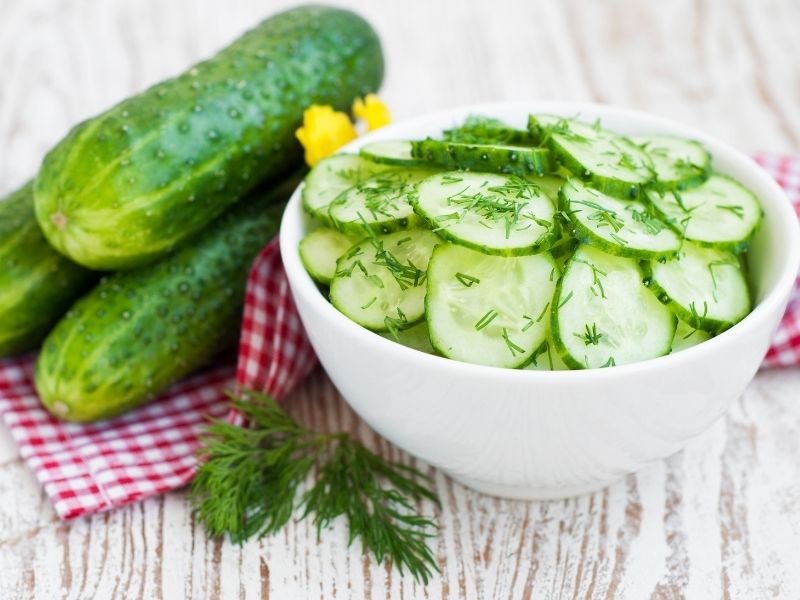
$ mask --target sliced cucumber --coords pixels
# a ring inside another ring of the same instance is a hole
[[[672,353],[678,352],[697,345],[711,338],[711,334],[705,331],[691,327],[691,326],[679,320],[672,345]]]
[[[557,268],[549,253],[518,257],[491,256],[453,244],[442,244],[435,249],[429,265],[426,303],[426,313],[432,345],[444,356],[461,361],[493,366],[516,368],[526,363],[544,340],[547,332],[549,312],[557,277]]]
[[[332,201],[344,191],[378,173],[386,170],[390,167],[372,162],[354,154],[335,154],[319,162],[309,173],[306,177],[302,193],[303,206],[307,213],[324,224],[329,225],[328,207]]]
[[[677,257],[666,261],[650,261],[644,266],[646,279],[652,291],[683,321],[695,328],[715,333],[725,330],[744,318],[750,312],[751,304],[748,286],[738,257],[730,252],[718,249],[702,247],[686,242]]]
[[[428,169],[402,169],[398,168],[379,173],[358,183],[343,192],[332,201],[328,210],[330,221],[341,231],[355,235],[366,235],[368,229],[376,233],[385,233],[414,226],[416,219],[410,200],[416,193],[418,183],[434,172]]]
[[[379,333],[381,336],[405,346],[428,354],[437,354],[430,341],[427,322],[423,321],[407,329],[390,332]]]
[[[316,281],[324,285],[329,285],[335,273],[337,261],[356,241],[353,237],[348,236],[330,228],[322,227],[311,232],[303,238],[299,245],[300,258],[309,275]]]
[[[391,140],[393,141],[378,141],[367,144],[361,148],[360,155],[369,160],[376,163],[405,167],[424,166],[426,161],[413,157],[411,153],[411,142],[407,141]]]
[[[337,269],[331,283],[330,298],[333,305],[354,322],[374,331],[396,331],[411,326],[422,318],[424,310],[426,271],[432,250],[441,240],[429,230],[416,229],[378,236],[371,236],[352,247],[337,261]]]
[[[682,190],[697,186],[707,180],[711,173],[711,156],[699,142],[671,136],[653,135],[651,136],[635,136],[630,139],[645,150],[652,160],[656,176],[656,180],[651,184],[654,188],[662,191],[674,189]]]
[[[520,177],[485,173],[446,172],[431,176],[419,184],[416,198],[412,201],[415,211],[441,236],[451,241],[489,254],[506,255],[525,255],[547,250],[558,238],[558,230],[555,220],[555,205],[535,182]]]
[[[526,178],[540,187],[545,194],[556,203],[559,196],[559,192],[566,179],[557,175],[529,175]]]
[[[557,348],[565,363],[573,368],[593,368],[620,365],[662,356],[669,353],[676,327],[676,317],[642,284],[642,271],[635,259],[614,256],[587,245],[582,245],[574,253],[558,286],[553,302],[554,308],[551,321],[553,337]]]
[[[575,179],[569,179],[560,192],[562,210],[566,213],[572,224],[574,237],[584,243],[588,243],[614,255],[636,258],[657,258],[674,256],[681,247],[681,239],[673,230],[653,215],[649,206],[636,200],[621,200],[602,193]]]
[[[474,144],[427,139],[412,142],[412,156],[444,168],[483,172],[492,172],[524,176],[531,175],[541,175],[555,169],[549,150],[544,148],[504,145]]]
[[[676,190],[667,192],[650,191],[647,197],[661,214],[662,218],[686,238],[704,246],[723,248],[737,253],[745,249],[760,223],[762,212],[759,202],[755,195],[732,178],[718,174],[714,174],[700,186],[681,192]]]
[[[635,198],[639,196],[641,187],[654,180],[653,162],[644,150],[626,138],[603,129],[599,125],[593,126],[576,120],[548,115],[530,115],[529,120],[529,129],[534,137],[538,138],[540,144],[550,149],[557,160],[578,177],[591,182],[595,188],[610,195],[623,198]]]
[[[443,137],[445,141],[473,144],[491,144],[532,146],[534,141],[529,131],[516,129],[497,119],[483,116],[473,115],[468,117],[461,126],[444,131]]]
[[[527,364],[521,367],[526,370],[552,371],[557,370],[569,370],[570,368],[563,360],[557,351],[552,339],[549,335],[545,342],[536,350]]]

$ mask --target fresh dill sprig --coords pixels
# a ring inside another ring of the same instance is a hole
[[[496,310],[490,309],[475,323],[475,327],[476,331],[480,331],[492,322],[499,314]]]
[[[577,333],[572,334],[583,341],[586,346],[593,345],[599,345],[600,341],[603,337],[606,337],[604,333],[597,331],[596,323],[592,323],[591,328],[588,323],[585,326],[585,332],[581,334]]]
[[[407,571],[426,584],[438,567],[427,541],[438,531],[434,519],[418,515],[417,503],[423,500],[440,503],[429,487],[430,479],[413,467],[385,460],[354,440],[346,433],[323,434],[309,429],[298,423],[269,396],[249,391],[232,397],[234,406],[248,422],[249,427],[239,427],[221,420],[214,421],[206,432],[200,465],[192,486],[191,498],[200,520],[212,536],[228,535],[233,542],[241,543],[250,538],[274,534],[283,528],[298,509],[302,518],[311,517],[319,535],[336,518],[345,517],[349,528],[349,544],[359,538],[366,552],[371,552],[379,562],[388,557],[401,573]],[[316,475],[315,483],[301,494],[301,489],[312,473]]]
[[[465,273],[457,272],[455,277],[462,285],[466,287],[470,287],[474,284],[480,284],[480,279]]]
[[[730,212],[740,220],[744,218],[744,210],[742,206],[738,205],[721,205],[719,204],[715,206],[720,209],[725,210]]]

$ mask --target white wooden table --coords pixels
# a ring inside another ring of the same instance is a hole
[[[761,373],[729,414],[682,452],[592,496],[553,502],[512,502],[478,495],[434,472],[435,482],[443,501],[436,551],[442,572],[426,589],[363,557],[358,546],[347,548],[344,527],[332,527],[318,542],[308,522],[293,523],[276,537],[239,546],[208,539],[192,516],[184,493],[174,493],[120,510],[67,524],[58,522],[4,430],[0,430],[0,598],[306,598],[764,598],[800,598],[800,369]],[[596,100],[644,109],[697,126],[744,149],[800,152],[800,5],[795,1],[526,1],[378,2],[342,0],[372,20],[384,39],[388,70],[382,95],[400,118],[456,104],[495,100],[553,99]],[[287,2],[159,0],[0,0],[0,192],[8,191],[33,174],[42,156],[74,123],[205,56]],[[352,429],[391,456],[400,454],[364,427],[336,394],[319,373],[291,400],[294,414],[317,427]]]

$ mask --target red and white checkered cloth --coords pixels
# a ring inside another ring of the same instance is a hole
[[[21,456],[34,472],[61,518],[68,519],[102,511],[183,486],[191,480],[195,472],[199,435],[209,417],[238,418],[230,410],[224,391],[239,386],[267,392],[277,398],[285,396],[316,364],[316,358],[307,340],[292,300],[280,258],[277,244],[274,240],[258,257],[249,275],[238,364],[235,377],[233,367],[214,368],[175,386],[157,401],[111,421],[91,424],[71,424],[60,422],[42,408],[36,396],[32,380],[33,356],[0,362],[0,414],[19,446]],[[800,291],[797,287],[764,364],[769,367],[800,364]],[[761,154],[754,157],[785,189],[800,215],[800,158]]]

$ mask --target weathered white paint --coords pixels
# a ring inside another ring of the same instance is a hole
[[[477,495],[433,472],[443,503],[437,552],[443,573],[426,590],[388,568],[363,559],[359,547],[346,548],[345,528],[336,525],[318,542],[309,523],[293,523],[279,536],[239,547],[207,539],[191,515],[182,492],[71,524],[59,523],[4,432],[0,430],[0,598],[289,598],[734,598],[800,598],[800,370],[761,373],[731,412],[683,452],[591,497],[547,503],[511,502]],[[382,94],[399,118],[446,106],[480,101],[549,98],[604,101],[652,111],[700,127],[742,148],[800,152],[800,5],[790,1],[571,1],[472,0],[376,2],[350,0],[381,32],[388,58],[388,77]],[[210,53],[286,2],[246,0],[225,2],[174,0],[100,1],[0,0],[0,193],[29,178],[46,150],[74,123]],[[389,456],[403,457],[360,423],[319,373],[291,401],[296,416],[317,427],[353,430]]]

